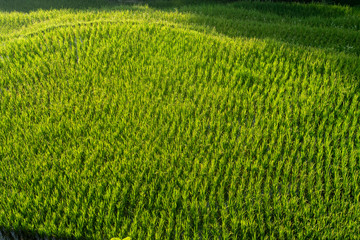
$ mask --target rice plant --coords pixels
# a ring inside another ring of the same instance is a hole
[[[7,236],[12,233],[70,239],[110,239],[115,237],[137,239],[301,239],[305,238],[346,239],[360,237],[360,161],[360,120],[359,91],[360,69],[360,16],[350,7],[250,2],[239,2],[234,4],[186,6],[173,10],[144,6],[117,6],[101,10],[40,10],[28,13],[0,11],[0,231]],[[296,16],[287,15],[288,9],[303,10]],[[268,5],[274,8],[265,12]]]

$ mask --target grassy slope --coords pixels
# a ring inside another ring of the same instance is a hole
[[[0,227],[58,236],[94,239],[131,236],[136,239],[154,238],[159,239],[254,237],[345,237],[359,236],[359,183],[360,113],[359,100],[360,59],[359,38],[360,18],[357,9],[336,6],[258,3],[243,2],[226,5],[198,5],[177,7],[107,6],[99,9],[96,1],[72,5],[71,1],[59,1],[53,10],[39,10],[29,13],[5,12],[23,6],[22,12],[37,7],[8,3],[0,14],[0,165]],[[37,5],[49,8],[43,1]]]

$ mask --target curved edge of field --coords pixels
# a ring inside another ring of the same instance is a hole
[[[258,3],[245,1],[225,5],[217,4],[202,4],[191,6],[183,6],[175,9],[169,8],[150,7],[146,5],[121,6],[105,8],[82,10],[68,9],[32,12],[28,14],[14,13],[0,13],[0,40],[12,39],[44,27],[67,23],[94,21],[103,20],[115,21],[133,20],[141,22],[160,22],[180,25],[184,27],[211,34],[211,35],[226,36],[233,38],[255,38],[292,46],[311,47],[328,51],[333,54],[342,53],[360,57],[360,41],[357,35],[360,29],[360,18],[356,13],[356,8],[318,4]]]

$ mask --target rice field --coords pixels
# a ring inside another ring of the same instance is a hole
[[[6,0],[0,16],[0,239],[110,239],[115,237],[139,239],[360,239],[360,8],[314,4],[239,2],[228,4],[166,5],[122,5],[115,3],[77,7],[71,5],[50,9],[16,8]]]

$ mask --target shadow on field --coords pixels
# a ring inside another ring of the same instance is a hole
[[[161,9],[164,8],[177,8],[185,6],[192,6],[217,5],[222,5],[236,9],[255,12],[261,14],[269,15],[267,14],[275,15],[283,17],[300,18],[315,17],[339,17],[344,16],[349,13],[350,10],[351,9],[343,6],[324,4],[305,4],[297,3],[271,2],[249,1],[212,1],[209,3],[202,1],[196,1],[196,2],[184,0],[182,2],[181,0],[177,2],[175,1],[151,1],[147,4],[152,7]],[[226,17],[225,13],[223,16]],[[357,7],[353,7],[354,9]]]
[[[112,0],[0,0],[0,11],[13,12],[13,11],[22,12],[28,12],[35,11],[41,9],[45,10],[56,9],[64,9],[85,10],[91,8],[100,8],[109,7],[117,5],[116,1]]]
[[[41,234],[36,231],[22,230],[14,232],[11,230],[7,229],[3,229],[3,231],[0,227],[0,240],[51,240],[81,240],[90,240],[90,238],[82,237],[81,238],[71,237],[63,235],[50,235],[52,236]]]
[[[321,17],[319,18],[334,17],[340,17],[344,16],[349,13],[349,8],[338,6],[323,4],[307,4],[293,3],[289,3],[281,4],[283,3],[255,2],[239,2],[231,5],[235,8],[246,10],[256,11],[261,14],[271,14],[283,17],[298,18]]]
[[[360,55],[360,40],[358,32],[360,31],[360,17],[357,13],[355,8],[331,5],[321,4],[276,3],[268,2],[242,2],[240,1],[235,3],[182,6],[175,9],[179,12],[186,13],[192,15],[185,21],[189,24],[215,30],[218,33],[231,37],[242,37],[264,39],[269,39],[302,46],[307,46],[324,49],[325,48],[338,51]],[[165,11],[173,11],[174,8],[166,8],[155,5],[148,5],[155,9]]]

